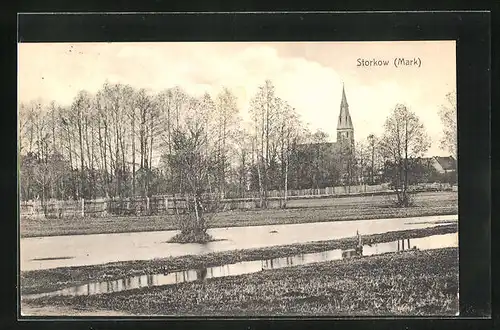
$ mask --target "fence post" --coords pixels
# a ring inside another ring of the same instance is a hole
[[[85,210],[84,206],[85,206],[84,198],[82,198],[81,201],[81,216],[84,217],[85,215]]]
[[[169,214],[168,213],[168,199],[165,195],[164,199],[165,209],[165,213]]]
[[[146,212],[149,213],[150,205],[150,200],[148,196],[146,196]]]
[[[58,200],[57,202],[56,200],[57,210],[57,218],[60,219],[62,218],[62,214],[63,210],[62,201]]]

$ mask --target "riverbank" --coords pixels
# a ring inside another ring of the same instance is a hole
[[[339,260],[281,269],[264,271],[251,274],[164,286],[140,289],[102,295],[41,298],[28,303],[32,306],[70,306],[74,308],[96,308],[124,312],[134,315],[180,315],[184,316],[217,315],[223,316],[232,315],[250,316],[265,315],[347,315],[351,316],[360,315],[424,315],[428,316],[443,315],[455,315],[458,310],[458,248],[441,249],[388,254],[356,259]]]
[[[110,281],[127,277],[159,273],[164,273],[222,265],[245,261],[277,258],[300,254],[327,251],[327,250],[352,248],[356,243],[355,237],[341,239],[270,247],[244,250],[237,250],[199,255],[194,255],[148,260],[118,262],[96,265],[38,270],[21,272],[20,281],[22,294],[28,294],[54,291],[64,288],[84,284],[89,282]],[[414,238],[458,232],[458,223],[452,224],[442,225],[421,229],[395,231],[379,234],[362,236],[365,242],[371,241],[373,244],[394,241],[400,239]]]
[[[422,192],[414,195],[415,206],[406,208],[399,208],[391,207],[390,196],[377,195],[369,196],[354,196],[338,198],[306,199],[289,200],[287,209],[252,210],[245,211],[241,210],[218,213],[211,221],[210,227],[217,228],[304,223],[373,219],[400,218],[437,215],[447,215],[458,214],[458,194],[454,192]],[[139,217],[131,216],[129,217],[114,217],[71,219],[46,219],[42,220],[26,219],[20,219],[20,238],[34,237],[117,233],[177,230],[174,216],[159,216]]]

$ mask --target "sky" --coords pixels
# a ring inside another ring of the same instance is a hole
[[[287,101],[300,115],[303,121],[310,124],[312,130],[320,129],[328,133],[332,142],[336,141],[336,128],[340,107],[342,88],[344,84],[356,141],[365,140],[369,134],[381,135],[386,118],[397,103],[404,103],[422,120],[431,139],[431,146],[426,156],[447,156],[450,152],[439,149],[439,141],[442,136],[442,128],[438,112],[442,104],[446,104],[446,94],[456,90],[456,59],[455,41],[400,41],[394,42],[280,42],[271,43],[239,42],[99,43],[19,43],[18,48],[18,97],[20,102],[27,102],[34,99],[53,100],[63,105],[70,104],[79,90],[86,90],[94,94],[105,82],[130,84],[135,87],[160,91],[178,85],[192,95],[201,95],[206,92],[214,96],[225,86],[233,91],[238,99],[238,104],[243,120],[248,118],[249,101],[266,79],[270,79],[275,86],[277,96]],[[358,59],[369,60],[385,60],[390,63],[386,66],[358,66]],[[394,65],[394,60],[401,58],[410,60],[415,58],[420,65],[413,66]]]

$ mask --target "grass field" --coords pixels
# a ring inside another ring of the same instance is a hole
[[[90,282],[110,281],[129,277],[150,274],[164,273],[217,266],[245,261],[277,258],[307,253],[311,253],[337,249],[345,249],[354,247],[356,243],[356,237],[340,239],[270,247],[254,249],[220,252],[201,255],[191,255],[180,257],[171,257],[162,259],[115,262],[106,264],[27,271],[21,272],[20,278],[22,294],[40,293],[53,291]],[[399,239],[416,238],[458,232],[458,224],[447,224],[421,229],[417,229],[387,232],[387,233],[363,236],[363,240],[378,243],[393,241]]]
[[[298,223],[366,219],[406,217],[453,214],[458,214],[458,192],[429,192],[415,194],[415,206],[407,208],[395,208],[391,206],[390,196],[382,195],[313,199],[292,200],[288,202],[288,208],[283,210],[272,209],[266,210],[231,211],[218,213],[211,223],[211,227],[224,227]],[[129,216],[131,217],[115,217],[68,219],[48,219],[40,220],[20,219],[20,236],[24,237],[108,233],[172,230],[176,228],[173,216],[161,216],[139,217]]]
[[[45,306],[99,309],[142,315],[311,315],[455,315],[458,310],[458,248],[453,248],[424,251],[412,251],[355,259],[326,262],[231,277],[210,279],[202,282],[192,282],[175,285],[126,291],[102,295],[42,298],[28,303],[32,306]]]

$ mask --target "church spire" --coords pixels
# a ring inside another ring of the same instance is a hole
[[[342,83],[342,88],[343,86],[342,93],[341,108],[344,107],[348,108],[348,105],[345,93],[345,90],[344,83]]]
[[[344,85],[343,83],[342,96],[340,108],[340,113],[338,119],[337,130],[342,129],[340,130],[347,129],[353,129],[352,121],[349,112],[349,107],[346,96],[345,91]]]

